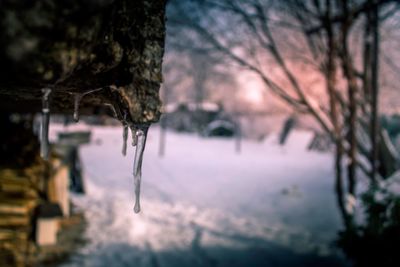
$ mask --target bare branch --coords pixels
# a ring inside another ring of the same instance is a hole
[[[352,18],[352,20],[356,20],[358,17],[364,13],[374,9],[376,6],[380,6],[385,5],[391,3],[399,3],[399,0],[379,0],[375,1],[372,1],[373,3],[366,1],[350,10],[348,10],[347,14],[342,14],[336,15],[331,18],[331,22],[334,23],[342,23],[350,18]],[[321,24],[313,27],[311,27],[307,30],[308,34],[314,34],[318,32],[324,28],[325,27]]]

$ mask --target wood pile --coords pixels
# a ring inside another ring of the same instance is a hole
[[[2,169],[0,172],[0,250],[4,253],[12,253],[9,257],[18,266],[23,266],[27,259],[27,256],[31,254],[32,246],[32,238],[33,226],[32,222],[34,211],[40,200],[39,195],[32,185],[29,177],[21,176],[20,170]],[[4,262],[9,266],[11,266],[12,262]],[[6,261],[7,257],[1,257]]]
[[[16,262],[16,266],[25,266],[27,262],[31,262],[40,250],[35,243],[36,219],[37,208],[40,204],[47,203],[55,203],[59,204],[65,216],[69,216],[69,202],[68,195],[65,195],[68,190],[68,168],[62,163],[60,159],[53,157],[49,165],[51,166],[50,175],[48,179],[44,177],[38,180],[37,170],[38,166],[30,167],[23,171],[16,169],[0,169],[0,255],[3,259],[12,258]],[[10,262],[4,263],[0,262],[0,266],[13,266]],[[1,254],[8,253],[9,257]],[[44,171],[42,175],[47,174]]]

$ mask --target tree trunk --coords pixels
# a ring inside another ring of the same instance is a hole
[[[349,86],[348,94],[349,96],[349,108],[350,114],[348,124],[349,129],[348,132],[348,138],[350,146],[349,148],[348,155],[349,160],[348,167],[348,183],[349,181],[348,189],[348,193],[354,195],[355,191],[356,181],[356,166],[357,140],[356,134],[357,128],[357,114],[356,87],[354,84]]]
[[[335,144],[335,192],[336,192],[339,209],[341,213],[346,227],[349,223],[349,217],[345,208],[344,195],[343,174],[342,167],[343,149],[341,129],[342,129],[338,118],[339,114],[338,107],[338,101],[336,91],[336,77],[337,67],[335,63],[335,60],[337,56],[336,47],[336,43],[333,30],[333,26],[331,22],[331,0],[326,0],[327,11],[326,15],[327,17],[327,21],[325,26],[327,34],[328,40],[327,62],[326,67],[326,87],[328,91],[330,106],[330,115],[334,130]]]
[[[122,0],[82,1],[78,0],[62,1],[53,0],[24,2],[9,0],[1,0],[0,8],[0,111],[25,113],[41,111],[41,89],[46,88],[52,89],[51,113],[73,113],[75,96],[81,96],[82,100],[80,104],[83,113],[94,114],[105,102],[110,103],[127,115],[127,120],[139,124],[155,122],[159,119],[161,105],[158,94],[162,79],[161,66],[164,49],[165,24],[164,23],[165,1],[137,0],[139,1]],[[90,94],[88,94],[95,89],[102,89]]]
[[[371,159],[371,177],[372,181],[376,182],[377,178],[377,174],[379,166],[378,167],[379,148],[378,150],[379,142],[379,136],[378,132],[379,128],[378,111],[379,79],[379,40],[378,5],[371,12],[371,28],[373,36],[372,48],[371,51],[372,55],[371,60],[371,87],[372,91],[371,98],[371,143],[372,145],[370,161]],[[369,2],[375,2],[370,0]]]
[[[348,154],[348,164],[347,168],[348,182],[348,193],[354,196],[356,184],[356,171],[357,161],[356,157],[357,151],[357,139],[356,135],[357,127],[357,106],[358,108],[357,93],[358,89],[352,61],[353,60],[349,52],[348,43],[347,45],[350,28],[352,24],[352,19],[349,13],[349,2],[346,0],[341,1],[343,16],[347,19],[342,23],[341,32],[341,57],[344,75],[347,81],[347,87],[349,103],[349,115],[347,123],[348,128],[347,137],[349,145]]]

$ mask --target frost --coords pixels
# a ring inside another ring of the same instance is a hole
[[[135,203],[134,208],[134,212],[136,213],[140,212],[140,192],[141,178],[141,174],[143,155],[146,143],[148,129],[148,125],[143,127],[139,127],[137,131],[136,132],[136,136],[137,142],[135,154],[133,170],[134,180]]]
[[[40,142],[40,154],[42,158],[46,160],[48,159],[49,149],[49,145],[48,134],[49,130],[50,106],[49,101],[50,103],[50,95],[52,91],[50,88],[43,88],[42,90],[43,94],[42,99],[42,108],[41,121]]]

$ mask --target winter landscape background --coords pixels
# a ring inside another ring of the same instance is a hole
[[[121,156],[122,138],[122,127],[92,127],[92,143],[81,147],[80,152],[84,167],[86,195],[73,197],[73,203],[80,209],[84,210],[88,225],[85,236],[88,243],[63,266],[243,266],[345,266],[343,258],[333,243],[342,224],[333,191],[332,154],[308,151],[307,146],[312,137],[312,132],[298,131],[292,132],[285,146],[279,146],[277,136],[272,134],[262,141],[243,141],[241,154],[235,153],[234,139],[214,138],[207,139],[194,135],[168,132],[166,154],[161,159],[158,155],[159,131],[158,125],[150,128],[143,164],[142,197],[142,211],[138,215],[133,212],[134,197],[132,172],[133,150],[130,146],[126,157]],[[66,130],[62,125],[51,125],[52,133]],[[68,130],[88,128],[81,124],[67,127]]]

